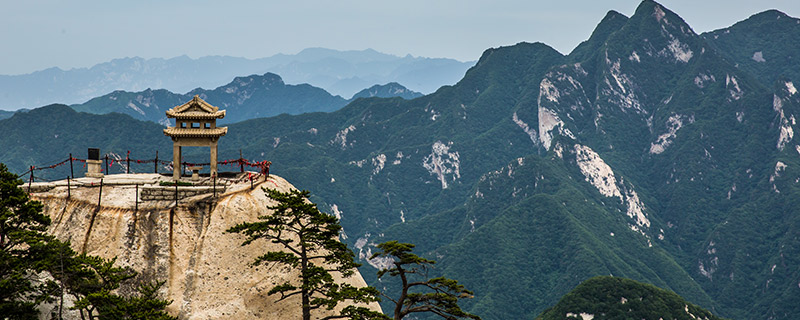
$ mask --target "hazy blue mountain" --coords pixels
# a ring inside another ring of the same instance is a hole
[[[184,56],[167,59],[143,59],[138,57],[117,59],[88,68],[79,68],[67,70],[52,68],[22,75],[0,75],[0,108],[11,110],[36,107],[52,103],[72,104],[85,102],[95,97],[114,91],[142,91],[149,88],[160,88],[175,92],[185,92],[197,88],[213,88],[223,85],[237,76],[270,72],[282,75],[288,84],[308,84],[325,89],[333,94],[348,98],[362,89],[377,83],[397,82],[406,84],[411,90],[426,93],[433,92],[441,86],[455,83],[474,62],[462,62],[450,59],[428,58],[407,56],[401,57],[380,53],[371,49],[356,51],[340,51],[318,48],[310,48],[293,55],[280,54],[265,58],[251,59],[223,56],[211,56],[194,59]]]
[[[383,98],[400,97],[404,99],[414,99],[423,96],[421,93],[412,91],[401,85],[395,82],[392,82],[384,85],[375,85],[369,88],[360,91],[354,95],[351,100],[354,100],[358,98],[363,98],[378,97]]]
[[[240,149],[246,158],[272,160],[272,172],[311,192],[321,209],[341,217],[343,237],[365,264],[360,271],[368,282],[384,290],[396,288],[389,280],[376,281],[375,273],[382,261],[368,261],[376,243],[390,239],[416,243],[418,252],[439,262],[430,273],[455,278],[476,293],[463,306],[484,319],[531,319],[540,314],[588,278],[605,275],[628,278],[677,293],[692,304],[732,319],[793,319],[800,311],[800,233],[800,145],[794,136],[800,111],[800,95],[790,77],[776,77],[770,86],[730,59],[730,54],[696,33],[676,14],[656,2],[644,0],[630,18],[610,11],[587,40],[566,57],[541,42],[488,49],[459,82],[413,100],[398,98],[358,98],[339,110],[254,119],[230,124],[228,134],[220,140],[220,158],[238,158]],[[0,161],[12,163],[11,169],[21,173],[31,164],[49,164],[90,144],[118,154],[131,150],[133,155],[172,154],[159,126],[117,114],[97,116],[50,105],[0,120],[0,131],[12,133],[0,137]],[[89,121],[103,124],[104,131],[75,126]],[[186,156],[203,157],[206,151],[194,148]],[[24,133],[41,129],[42,135],[30,136]]]
[[[196,95],[212,104],[228,111],[226,118],[219,120],[222,124],[236,122],[254,118],[274,116],[280,114],[299,114],[311,112],[329,112],[337,110],[344,106],[348,101],[338,96],[334,96],[322,89],[307,84],[295,85],[285,84],[279,75],[269,73],[262,75],[253,75],[245,77],[237,77],[230,83],[212,90],[196,89],[184,94],[173,93],[164,89],[154,90],[149,89],[139,92],[116,91],[106,95],[92,99],[85,103],[71,106],[78,111],[99,114],[115,112],[126,114],[141,120],[147,120],[164,124],[169,123],[164,112],[168,109],[184,103]],[[397,96],[409,99],[421,96],[421,94],[410,90],[397,83],[391,83],[384,85],[376,85],[360,92],[353,98],[364,97],[392,97]]]
[[[14,111],[10,111],[0,110],[0,120],[5,119],[11,117],[14,113]]]

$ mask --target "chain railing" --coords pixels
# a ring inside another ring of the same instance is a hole
[[[172,171],[174,165],[173,161],[159,160],[157,151],[155,159],[134,159],[130,158],[130,151],[128,151],[125,158],[113,153],[108,153],[103,157],[105,170],[107,174],[115,164],[123,169],[125,173],[130,173],[131,163],[140,164],[144,164],[153,163],[153,173],[159,173],[158,165],[163,165],[167,170]],[[64,165],[69,164],[70,168],[70,177],[74,180],[74,162],[85,163],[88,159],[73,157],[71,153],[68,158],[55,164],[42,166],[30,166],[28,170],[18,175],[20,178],[29,174],[29,182],[33,182],[37,178],[34,174],[35,171],[39,171],[53,169]],[[271,165],[271,161],[255,161],[242,158],[217,161],[217,166],[224,165],[239,166],[240,172],[244,172],[244,166],[258,168],[261,175],[269,176],[269,170]],[[210,162],[203,163],[187,162],[180,162],[183,167],[182,172],[186,172],[186,167],[195,166],[209,166]],[[40,180],[48,180],[43,178],[39,177]]]

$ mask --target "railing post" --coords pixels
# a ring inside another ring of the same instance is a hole
[[[31,185],[33,181],[34,177],[33,175],[34,167],[35,166],[30,166],[30,175],[28,189],[28,193],[30,193]]]
[[[242,173],[244,172],[243,167],[244,162],[243,160],[242,151],[240,148],[240,157],[238,161],[240,165],[240,172]]]
[[[101,178],[99,190],[98,203],[97,207],[100,208],[101,204],[102,195],[103,183],[103,179]]]
[[[154,173],[157,174],[158,174],[158,149],[156,152],[156,155],[154,163]]]
[[[71,197],[71,191],[70,178],[68,175],[67,180],[68,191],[68,195],[67,199],[70,199]]]
[[[128,175],[130,172],[130,159],[129,154],[130,156],[130,152],[128,149],[127,153],[126,158],[127,163],[126,172]]]
[[[105,174],[108,175],[110,174],[109,169],[108,156],[106,153],[105,158],[105,162],[106,170]]]
[[[136,184],[135,187],[135,211],[138,212],[138,184]]]
[[[74,179],[73,162],[73,157],[71,153],[69,154],[70,168],[71,178]]]

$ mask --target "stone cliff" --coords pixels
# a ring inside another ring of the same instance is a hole
[[[145,188],[151,194],[157,194],[176,187],[159,187],[159,182],[169,179],[156,174],[106,175],[101,192],[100,179],[86,178],[71,180],[69,192],[65,181],[32,185],[32,199],[45,203],[45,213],[53,219],[49,232],[61,240],[69,240],[76,251],[108,258],[117,257],[117,265],[131,267],[138,272],[139,280],[166,280],[166,285],[162,289],[162,297],[173,301],[167,310],[181,319],[287,319],[300,317],[299,295],[277,303],[278,295],[268,296],[267,292],[275,285],[299,276],[297,272],[279,265],[249,266],[256,257],[269,250],[281,250],[278,246],[263,240],[244,247],[240,246],[244,236],[224,233],[226,229],[240,222],[255,221],[270,202],[260,187],[275,188],[284,192],[294,188],[289,182],[277,176],[259,177],[252,186],[247,174],[218,181],[226,190],[217,192],[215,200],[210,193],[195,195],[181,192],[177,206],[174,199],[141,201]],[[366,285],[359,273],[342,281],[358,286]],[[371,304],[372,308],[379,310],[378,304]]]

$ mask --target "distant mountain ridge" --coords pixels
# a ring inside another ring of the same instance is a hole
[[[310,48],[293,55],[279,54],[266,58],[252,59],[224,56],[210,56],[194,59],[184,56],[167,59],[122,58],[90,67],[67,70],[53,68],[22,75],[0,75],[0,109],[32,108],[54,103],[72,104],[83,103],[95,97],[115,91],[142,91],[148,88],[159,88],[177,92],[186,92],[196,88],[215,88],[228,82],[236,76],[270,73],[280,74],[288,84],[308,83],[313,86],[320,87],[333,94],[348,98],[362,89],[377,84],[398,82],[417,92],[430,93],[442,86],[456,83],[475,62],[462,62],[451,59],[415,57],[409,55],[402,57],[381,53],[371,49],[356,51],[341,51],[319,48]]]
[[[222,124],[278,115],[283,113],[296,115],[311,112],[331,112],[339,109],[350,101],[338,96],[334,96],[323,89],[306,84],[296,85],[285,84],[280,76],[271,73],[236,78],[226,85],[210,90],[198,88],[185,94],[174,93],[163,89],[153,90],[149,89],[139,92],[116,91],[90,100],[85,103],[70,106],[77,111],[99,114],[115,112],[127,114],[137,119],[152,121],[165,125],[169,123],[164,112],[168,109],[184,103],[197,95],[211,104],[228,110],[227,116],[218,122]],[[408,99],[421,96],[421,94],[410,90],[397,83],[390,83],[385,85],[376,85],[358,93],[353,97],[393,97],[398,96]]]
[[[752,58],[754,45],[745,36],[742,43],[726,50],[693,31],[680,16],[654,1],[644,0],[631,17],[609,11],[587,41],[565,56],[543,43],[524,43],[487,50],[459,82],[417,99],[385,98],[357,99],[335,112],[277,116],[233,123],[220,144],[220,158],[270,159],[273,172],[312,192],[312,199],[323,210],[341,217],[343,241],[352,247],[364,265],[360,270],[367,283],[391,290],[392,286],[374,276],[380,261],[369,260],[376,244],[386,240],[413,242],[420,254],[438,261],[431,273],[457,279],[476,294],[462,306],[485,319],[532,319],[556,303],[584,280],[603,275],[628,278],[675,292],[687,301],[721,316],[736,319],[795,319],[800,312],[800,215],[800,144],[795,134],[800,128],[800,93],[789,75],[753,74],[732,57]],[[64,106],[47,106],[0,121],[0,161],[12,163],[13,172],[23,172],[32,164],[51,164],[64,159],[66,152],[84,152],[87,145],[95,144],[106,151],[151,155],[156,148],[169,155],[170,141],[161,135],[159,126],[114,113],[101,116],[75,112]],[[86,130],[85,123],[101,123],[114,130]],[[800,43],[800,35],[788,34],[785,42]],[[200,151],[188,151],[187,156],[208,156]],[[51,172],[63,178],[64,167]],[[791,71],[797,63],[782,67]]]

